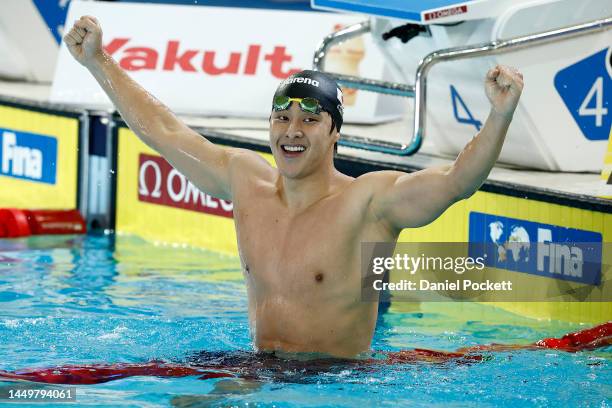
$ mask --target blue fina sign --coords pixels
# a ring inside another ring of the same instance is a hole
[[[469,253],[471,257],[484,256],[486,266],[558,279],[593,285],[601,284],[602,256],[602,235],[596,232],[569,228],[471,211],[469,218]]]
[[[47,136],[0,128],[0,175],[43,183],[50,184],[56,184],[57,141],[56,138]]]

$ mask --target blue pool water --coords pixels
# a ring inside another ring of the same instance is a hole
[[[136,238],[86,237],[38,237],[16,240],[0,240],[0,370],[88,363],[143,362],[154,359],[179,360],[196,351],[251,350],[248,330],[246,292],[239,269],[239,259],[208,251],[150,244]],[[76,387],[78,405],[151,407],[182,406],[304,407],[323,406],[355,407],[382,406],[569,406],[610,407],[612,398],[611,347],[573,354],[549,350],[497,353],[488,361],[467,365],[452,363],[391,366],[371,371],[344,370],[325,373],[299,381],[265,381],[256,387],[243,389],[241,394],[206,397],[220,380],[199,380],[195,377],[169,379],[134,377],[103,384]],[[397,350],[417,347],[450,350],[465,346],[495,342],[525,344],[544,337],[557,336],[583,327],[574,324],[535,321],[478,304],[453,304],[431,303],[419,305],[397,303],[380,316],[373,344],[376,350]]]

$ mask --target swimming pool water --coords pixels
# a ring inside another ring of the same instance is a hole
[[[140,362],[156,359],[178,361],[197,351],[251,350],[245,290],[237,258],[208,251],[174,246],[153,245],[137,238],[100,236],[62,236],[0,241],[0,370],[88,363]],[[366,372],[349,369],[302,378],[295,372],[297,381],[265,381],[256,387],[244,389],[241,394],[206,397],[220,380],[199,380],[195,377],[168,379],[149,377],[134,377],[102,384],[77,387],[77,406],[141,407],[189,406],[300,407],[323,406],[361,407],[378,406],[573,406],[610,407],[612,399],[612,347],[573,354],[550,350],[495,353],[489,361],[467,365],[454,363],[391,366]],[[536,321],[494,309],[486,305],[467,303],[426,303],[419,305],[398,302],[380,315],[372,348],[378,350],[397,350],[417,347],[446,350],[490,342],[527,344],[543,337],[556,336],[585,327],[568,323]]]

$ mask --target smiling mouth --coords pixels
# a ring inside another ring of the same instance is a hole
[[[293,157],[297,156],[303,153],[306,149],[306,147],[302,145],[281,145],[281,149],[286,156]]]

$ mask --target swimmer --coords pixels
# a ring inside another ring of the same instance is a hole
[[[356,178],[343,174],[333,166],[334,147],[339,139],[343,118],[341,90],[332,77],[320,72],[302,71],[283,81],[276,91],[271,105],[269,140],[277,168],[271,166],[254,151],[215,145],[187,126],[164,105],[129,77],[103,48],[101,27],[94,17],[83,16],[63,38],[72,56],[90,72],[110,98],[129,126],[140,139],[158,152],[202,191],[233,203],[239,253],[247,286],[249,319],[255,348],[260,352],[319,353],[338,358],[355,358],[369,352],[377,318],[378,303],[362,301],[360,258],[362,242],[395,242],[403,229],[423,226],[433,221],[455,202],[470,197],[485,180],[498,157],[523,88],[523,75],[513,68],[497,65],[486,74],[484,85],[491,107],[486,123],[452,164],[411,173],[392,171],[372,172]]]

